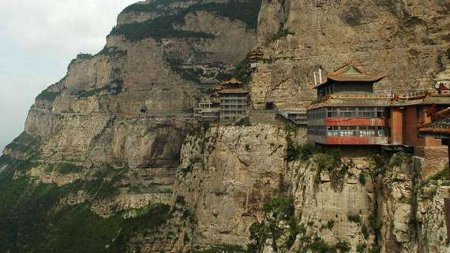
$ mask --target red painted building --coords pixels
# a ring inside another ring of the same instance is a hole
[[[387,111],[386,106],[389,100],[387,96],[375,96],[373,93],[373,85],[377,82],[381,80],[383,76],[366,72],[357,63],[350,61],[336,70],[336,71],[328,75],[326,81],[316,86],[318,98],[308,109],[308,136],[311,141],[322,144],[329,145],[381,145],[389,143],[388,136],[388,130]]]
[[[430,175],[441,169],[447,162],[447,148],[440,139],[430,135],[419,135],[419,127],[428,124],[432,121],[432,111],[445,109],[450,107],[450,92],[439,90],[416,91],[406,94],[395,95],[385,94],[374,94],[373,85],[384,77],[366,72],[354,62],[349,62],[334,72],[328,75],[326,81],[316,86],[318,97],[308,108],[308,139],[313,142],[325,145],[404,147],[414,150],[415,155],[424,158],[423,172],[425,176]]]

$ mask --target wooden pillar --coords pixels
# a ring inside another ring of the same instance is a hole
[[[400,108],[391,108],[390,128],[391,134],[391,144],[398,145],[403,145],[404,143],[404,133],[403,135],[404,128],[404,124],[403,126],[404,120],[404,110]]]

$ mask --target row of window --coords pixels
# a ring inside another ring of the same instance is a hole
[[[230,111],[226,110],[228,111],[221,111],[221,115],[228,114],[247,114],[247,111],[246,110],[236,111]]]
[[[332,118],[337,117],[358,118],[385,118],[385,110],[381,108],[328,108],[327,113],[327,117]]]
[[[381,108],[365,108],[348,107],[344,108],[322,108],[317,110],[313,110],[308,112],[308,120],[315,120],[327,118],[344,118],[342,117],[349,118],[385,118],[386,116],[385,109]]]
[[[333,136],[337,136],[344,137],[348,136],[361,137],[383,137],[388,136],[387,128],[378,126],[379,127],[371,126],[334,126],[332,127],[308,127],[308,134],[312,135]]]
[[[230,109],[228,108],[237,109],[245,109],[248,107],[245,105],[221,105],[222,106],[219,108],[223,109]]]
[[[246,104],[248,103],[247,100],[243,99],[244,100],[221,100],[220,103],[223,104],[234,104],[232,103],[241,104]]]
[[[309,127],[308,125],[308,135],[315,135],[326,136],[327,134],[327,128],[325,127]]]
[[[387,136],[387,133],[385,127],[363,126],[342,126],[340,127],[328,127],[327,135],[330,136],[347,136],[368,137],[383,137]]]

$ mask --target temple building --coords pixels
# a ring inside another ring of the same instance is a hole
[[[350,61],[327,76],[326,81],[316,86],[318,98],[308,108],[308,139],[313,142],[324,145],[367,146],[377,146],[389,149],[401,148],[411,150],[416,156],[424,158],[423,175],[433,174],[448,163],[447,156],[448,149],[436,135],[426,135],[426,130],[419,130],[420,126],[425,126],[433,122],[433,112],[450,108],[450,92],[442,89],[426,90],[420,91],[416,90],[405,94],[395,95],[387,93],[374,93],[374,85],[384,77],[364,71],[357,63]]]
[[[308,122],[306,109],[302,108],[295,108],[291,109],[283,109],[277,110],[276,115],[292,123],[297,126],[304,127],[306,127]]]
[[[257,49],[249,53],[247,56],[249,64],[249,66],[251,69],[255,69],[256,68],[258,63],[263,60],[264,54],[261,50]]]
[[[215,122],[219,120],[219,112],[220,104],[218,100],[217,102],[217,99],[212,98],[210,99],[204,100],[200,102],[198,108],[194,108],[194,118],[195,118],[202,121],[209,122]]]
[[[442,140],[442,144],[447,145],[448,157],[450,162],[450,108],[448,108],[437,112],[431,111],[431,121],[426,124],[422,124],[419,129],[419,136],[426,138],[430,138],[438,139]]]
[[[244,87],[242,82],[235,78],[230,79],[230,80],[223,82],[215,89],[218,95],[220,102],[220,110],[219,108],[220,121],[234,121],[248,116],[249,106],[249,92]]]
[[[249,111],[249,92],[244,87],[243,83],[236,78],[232,78],[219,84],[214,90],[214,93],[209,98],[204,100],[199,103],[197,108],[194,109],[194,118],[201,121],[215,122],[219,120],[222,122],[230,122],[238,120],[242,118],[248,117]]]
[[[435,87],[440,91],[446,91],[450,90],[450,64],[448,64],[447,66],[446,64],[445,70],[438,74],[435,79]]]
[[[386,96],[378,96],[373,94],[373,87],[375,83],[383,79],[383,76],[366,72],[355,61],[349,61],[334,72],[328,75],[326,80],[315,87],[317,90],[317,99],[308,109],[308,139],[319,144],[332,145],[375,145],[388,144],[388,123],[386,118],[387,110],[386,108],[388,100]]]

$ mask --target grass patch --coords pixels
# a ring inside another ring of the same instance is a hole
[[[433,180],[449,180],[450,178],[450,170],[448,166],[448,164],[445,169],[439,172],[428,179],[428,181]]]
[[[233,72],[233,76],[244,83],[244,84],[248,84],[250,81],[251,76],[252,72],[248,58],[247,57],[244,59],[234,67]]]
[[[365,244],[358,244],[356,250],[358,253],[364,253],[367,247],[367,245]]]
[[[52,102],[62,93],[60,92],[54,92],[47,89],[43,91],[36,97],[36,100],[38,100]]]
[[[230,253],[242,253],[253,252],[249,250],[245,250],[242,246],[236,245],[218,244],[220,245],[215,245],[209,248],[210,249],[200,250],[194,250],[191,252],[196,253],[217,253],[221,252]]]
[[[294,35],[296,34],[288,29],[284,29],[280,28],[278,32],[274,35],[273,36],[270,41],[275,41],[280,39],[283,38],[287,37],[289,35]]]
[[[138,3],[133,4],[125,8],[122,12],[122,13],[141,12],[148,12],[155,11],[158,7],[162,7],[167,6],[173,3],[179,2],[179,0],[156,0],[146,4]]]
[[[411,161],[412,155],[408,153],[404,152],[399,152],[395,154],[394,154],[390,162],[391,167],[392,166],[396,166],[398,167],[402,165],[403,164],[408,163]]]
[[[40,138],[31,135],[26,133],[27,132],[23,132],[9,144],[4,148],[7,149],[25,154],[32,154],[36,152],[39,148],[40,144]]]
[[[156,39],[167,38],[214,38],[214,35],[202,32],[196,32],[179,30],[175,30],[173,26],[175,23],[179,22],[180,16],[164,16],[160,17],[140,23],[136,23],[128,24],[122,26],[116,27],[112,30],[111,35],[122,35],[126,37],[129,41],[139,41],[151,37]]]
[[[189,164],[189,165],[183,168],[181,168],[180,167],[179,172],[183,174],[183,176],[184,176],[189,173],[192,173],[194,166],[193,164]]]
[[[325,242],[322,238],[318,237],[316,237],[310,245],[309,247],[313,252],[322,253],[330,253],[332,249],[330,245]]]
[[[194,4],[183,10],[180,10],[178,15],[184,17],[187,13],[201,11],[205,11],[213,13],[222,17],[228,18],[232,21],[237,20],[241,20],[246,24],[248,29],[256,29],[259,12],[261,5],[261,0],[248,0],[244,1],[230,0],[229,2],[223,3],[202,3],[202,2]],[[160,7],[165,7],[173,3],[183,2],[179,0],[157,0],[147,4],[133,4],[124,9],[122,13],[137,12],[151,12],[156,10]]]
[[[295,208],[294,207],[293,198],[289,197],[283,197],[279,198],[275,198],[264,204],[264,212],[267,214],[271,214],[272,217],[282,220],[289,220],[289,216],[290,217],[294,215]]]
[[[356,26],[360,25],[364,16],[364,15],[360,9],[361,8],[355,7],[357,6],[353,6],[349,8],[349,10],[341,15],[341,19],[347,24],[351,26]]]
[[[290,162],[292,161],[301,160],[306,160],[313,156],[315,154],[319,152],[320,152],[320,148],[319,148],[315,145],[312,143],[308,142],[304,144],[299,145],[295,145],[292,140],[288,139],[286,154],[286,158],[285,159]]]
[[[356,214],[357,215],[349,214],[348,213],[347,217],[350,222],[356,223],[360,224],[362,220],[360,215]]]
[[[272,238],[272,246],[276,252],[280,247],[289,249],[293,245],[298,234],[302,234],[306,233],[306,229],[303,225],[299,225],[294,213],[295,211],[293,199],[292,197],[282,197],[278,198],[275,198],[264,204],[264,210],[266,218],[264,222],[261,223],[257,222],[251,225],[250,230],[250,236],[251,242],[248,246],[248,249],[254,252],[261,250],[268,238]],[[278,226],[282,220],[287,222],[289,231],[289,234],[287,239],[283,245],[277,245],[277,241],[281,236],[283,232],[282,228],[278,227]]]
[[[364,186],[366,184],[367,180],[365,172],[361,172],[359,175],[359,179],[358,177],[360,184]]]
[[[233,124],[236,126],[251,126],[251,123],[249,117],[245,117],[240,119]]]
[[[69,163],[62,163],[55,165],[57,170],[59,173],[64,175],[65,174],[75,173],[79,173],[82,171],[83,167],[81,166]]]

